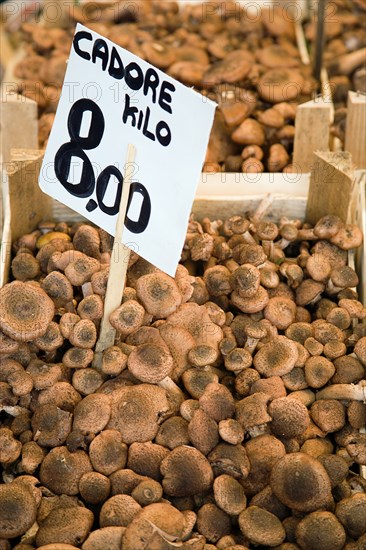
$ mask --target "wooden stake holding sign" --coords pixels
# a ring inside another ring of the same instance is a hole
[[[293,163],[297,170],[303,173],[311,172],[314,159],[314,151],[318,150],[323,151],[329,150],[329,135],[332,113],[332,103],[320,96],[315,99],[298,106],[296,115]]]
[[[44,192],[83,215],[115,237],[100,334],[96,348],[95,367],[100,368],[103,351],[114,343],[115,332],[109,322],[109,315],[121,304],[129,258],[128,243],[132,243],[140,256],[168,274],[174,277],[185,238],[187,224],[205,156],[216,105],[211,101],[173,79],[146,62],[82,25],[77,25],[59,104],[45,154],[39,180],[40,187]],[[120,158],[127,149],[128,153],[123,175],[119,169]],[[134,161],[136,149],[139,156],[138,166]]]
[[[99,337],[96,346],[93,367],[100,370],[103,351],[114,344],[116,331],[112,326],[109,321],[110,314],[121,305],[130,255],[130,249],[122,243],[125,219],[127,212],[127,207],[132,179],[133,168],[133,164],[135,160],[136,152],[135,147],[130,144],[128,150],[124,173],[124,178],[121,201],[117,221],[115,238],[111,258],[110,268],[106,292],[104,302],[104,311],[101,323]],[[117,261],[113,260],[117,257]]]
[[[347,120],[345,142],[345,150],[352,154],[352,158],[355,166],[358,169],[366,169],[366,94],[364,93],[351,91],[348,93]]]

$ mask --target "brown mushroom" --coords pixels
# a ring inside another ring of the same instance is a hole
[[[91,433],[96,434],[102,431],[109,422],[111,413],[110,400],[109,395],[100,394],[88,395],[75,406],[74,412],[73,429],[78,430],[85,434]]]
[[[296,541],[302,549],[316,550],[319,548],[326,550],[341,550],[344,546],[346,539],[346,534],[343,527],[334,514],[327,511],[315,511],[308,515],[300,521],[296,528]]]
[[[240,125],[232,134],[232,139],[235,143],[239,143],[241,145],[253,145],[262,146],[265,141],[265,133],[262,125],[256,120],[251,118],[246,118]]]
[[[143,306],[134,300],[128,300],[111,313],[109,320],[112,326],[124,337],[133,332],[141,326],[144,320],[145,312]]]
[[[41,336],[45,333],[54,316],[55,310],[53,302],[41,288],[31,283],[18,281],[7,284],[0,290],[0,328],[6,335],[15,340],[25,342]]]
[[[306,454],[294,452],[285,456],[275,464],[272,470],[270,483],[273,491],[277,498],[287,506],[301,512],[310,512],[316,510],[325,506],[332,502],[330,479],[324,468],[319,461]]]
[[[71,430],[72,416],[69,412],[63,410],[54,405],[48,404],[37,407],[32,418],[33,439],[42,447],[57,447],[63,444],[66,440]]]
[[[79,348],[85,349],[89,349],[93,348],[96,342],[97,337],[97,333],[95,325],[90,319],[82,319],[72,326],[70,333],[69,340],[72,345]]]
[[[267,377],[276,375],[281,376],[290,372],[294,367],[298,357],[298,353],[296,345],[293,341],[284,336],[278,336],[269,343],[264,344],[257,353],[254,358],[254,365],[259,373]]]
[[[162,484],[166,494],[172,496],[188,496],[198,494],[210,489],[213,481],[213,473],[209,463],[202,453],[192,447],[184,446],[180,446],[171,451],[169,455],[161,462],[161,472],[164,477]]]
[[[258,91],[262,99],[271,103],[277,103],[291,101],[298,98],[300,96],[302,87],[304,83],[304,79],[300,72],[294,69],[280,68],[281,69],[275,68],[267,71],[259,80],[257,86]]]
[[[54,543],[71,544],[69,545],[81,544],[86,538],[92,527],[94,519],[93,513],[89,509],[79,506],[67,508],[54,508],[42,522],[36,534],[36,542],[38,547]]]
[[[182,535],[184,527],[184,515],[169,503],[153,503],[141,509],[136,515],[127,527],[123,537],[123,548],[126,550],[141,550],[147,545],[152,548],[160,548],[162,543],[166,547],[172,542],[178,542],[178,545],[182,540]]]
[[[73,288],[71,284],[65,275],[57,271],[52,271],[42,280],[41,285],[43,289],[54,302],[56,307],[61,307],[72,301],[73,297]]]
[[[243,488],[238,481],[231,476],[225,474],[215,478],[213,486],[214,497],[217,506],[229,515],[238,516],[246,507],[247,500]]]
[[[292,399],[289,395],[289,397],[282,397],[278,399],[274,399],[269,406],[269,413],[272,419],[270,426],[272,432],[279,437],[289,439],[300,435],[305,432],[310,423],[310,418],[306,406],[296,399]]]
[[[97,472],[89,472],[84,474],[80,480],[79,487],[79,491],[82,497],[87,503],[92,504],[99,504],[105,502],[108,498],[110,491],[110,480],[105,476]]]
[[[110,527],[101,528],[91,532],[88,537],[84,542],[82,546],[83,550],[99,550],[102,548],[107,548],[110,550],[120,550],[122,543],[122,539],[125,528],[121,527],[113,526],[108,526]]]
[[[36,520],[37,506],[34,498],[30,490],[23,483],[8,483],[0,485],[0,537],[6,539],[12,539],[24,534],[33,524]]]
[[[42,463],[40,470],[40,481],[55,494],[77,495],[79,491],[79,484],[80,480],[85,473],[93,470],[88,456],[84,451],[78,450],[74,453],[70,453],[65,446],[54,448],[47,454]]]
[[[103,505],[100,512],[99,523],[101,527],[114,526],[118,526],[127,527],[136,515],[141,510],[141,506],[129,495],[114,495],[107,500]]]
[[[173,367],[173,358],[167,350],[161,346],[153,344],[142,344],[133,350],[128,357],[127,364],[130,371],[135,377],[143,382],[152,383],[157,383],[159,382],[171,374]]]
[[[241,532],[255,545],[274,546],[281,544],[286,539],[286,533],[279,519],[273,514],[257,506],[250,506],[240,514],[238,521]]]

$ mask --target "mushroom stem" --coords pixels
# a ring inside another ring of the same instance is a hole
[[[270,193],[265,196],[265,197],[258,206],[253,215],[251,219],[252,222],[255,223],[259,222],[261,220],[272,204],[274,200],[274,196]]]
[[[341,56],[334,60],[329,66],[329,71],[331,75],[336,73],[339,74],[349,75],[357,68],[362,65],[365,61],[366,53],[366,48],[363,48]]]
[[[91,282],[87,282],[83,284],[81,288],[82,288],[83,297],[85,298],[86,297],[93,294],[93,290]]]
[[[311,240],[316,240],[319,238],[315,235],[313,227],[310,229],[299,229],[298,233],[297,240],[306,240],[304,241]]]
[[[331,399],[350,400],[361,401],[366,403],[366,381],[362,381],[357,384],[335,384],[327,387],[320,391],[316,395],[316,399]]]
[[[171,378],[167,376],[159,382],[158,383],[157,385],[180,398],[181,399],[185,399],[184,394],[180,388],[175,383]]]

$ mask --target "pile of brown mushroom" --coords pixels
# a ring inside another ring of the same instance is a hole
[[[366,93],[366,30],[365,26],[366,16],[366,3],[362,0],[332,0],[327,6],[325,22],[326,43],[324,57],[325,65],[328,71],[330,89],[336,110],[334,125],[332,129],[334,135],[344,143],[347,112],[347,97],[350,90]],[[315,20],[306,25],[306,36],[310,43],[313,43],[315,35]]]
[[[156,66],[178,80],[216,101],[218,106],[205,161],[204,170],[208,172],[226,171],[231,172],[280,172],[291,169],[291,160],[295,130],[294,125],[297,105],[311,99],[315,86],[310,67],[302,64],[296,44],[293,20],[286,9],[261,6],[254,14],[232,1],[209,2],[205,4],[188,5],[180,10],[176,2],[138,1],[132,3],[121,2],[103,11],[97,6],[87,9],[77,8],[70,12],[70,29],[42,28],[37,24],[24,23],[23,36],[27,44],[27,53],[15,68],[15,74],[20,80],[17,91],[37,101],[39,108],[39,139],[41,147],[47,143],[62,85],[75,22],[79,21]]]
[[[359,431],[365,427],[366,310],[355,292],[359,277],[347,264],[347,251],[362,244],[360,229],[331,215],[321,219],[314,227],[284,218],[277,224],[264,220],[261,208],[247,218],[238,215],[224,221],[190,221],[184,250],[174,280],[132,253],[123,303],[109,318],[117,333],[115,345],[105,350],[100,369],[93,368],[94,347],[102,314],[111,253],[111,238],[105,233],[88,224],[45,223],[13,244],[12,281],[0,289],[0,458],[2,481],[0,488],[0,550],[44,550],[169,550],[245,550],[259,546],[287,550],[359,550],[366,544],[366,480],[358,474],[360,465],[366,465],[366,434]]]

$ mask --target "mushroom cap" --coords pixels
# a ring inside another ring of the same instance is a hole
[[[366,365],[366,335],[358,340],[354,348],[354,351],[357,357],[365,367]]]
[[[61,307],[73,300],[73,288],[66,276],[58,271],[52,271],[43,279],[41,283],[41,287],[54,302],[56,307]]]
[[[27,342],[43,335],[51,322],[55,313],[55,307],[53,302],[42,288],[32,283],[17,281],[7,284],[0,290],[0,329],[9,337],[17,341]]]
[[[135,300],[128,300],[111,313],[109,320],[112,326],[123,336],[130,334],[142,325],[145,315],[145,311],[142,305]]]
[[[293,300],[289,298],[281,296],[276,296],[270,299],[264,310],[264,316],[275,326],[280,330],[285,330],[294,322],[296,314],[296,305]]]
[[[235,291],[231,293],[231,303],[241,311],[245,313],[256,313],[262,311],[267,305],[269,301],[269,297],[268,293],[266,289],[260,285],[257,291],[253,296],[247,297],[243,297],[240,293],[240,291]]]
[[[257,86],[258,91],[262,99],[271,103],[277,103],[294,100],[300,96],[302,87],[304,83],[304,79],[300,72],[294,69],[289,69],[283,67],[267,70],[259,80]]]
[[[122,546],[122,539],[125,529],[122,527],[113,526],[109,526],[92,531],[88,537],[83,544],[83,550],[99,550],[103,548],[108,548],[108,550],[120,550]]]
[[[84,451],[78,450],[71,454],[66,447],[56,447],[47,454],[42,463],[40,470],[40,481],[55,494],[77,495],[79,491],[79,482],[82,476],[86,473],[92,471],[92,467],[88,456]]]
[[[335,215],[326,215],[318,220],[314,227],[314,234],[320,239],[329,239],[335,235],[341,230],[344,225],[343,221],[339,217]]]
[[[89,349],[93,348],[96,342],[97,338],[97,332],[95,324],[89,319],[81,319],[72,327],[69,338],[70,343],[74,346],[79,347],[83,349]]]
[[[140,345],[133,349],[133,350],[128,357],[127,364],[130,371],[137,379],[143,382],[154,384],[159,382],[171,374],[174,366],[173,358],[167,349],[159,345],[147,343]]]
[[[267,409],[267,405],[271,398],[268,394],[262,393],[255,393],[247,397],[236,403],[236,418],[246,431],[256,426],[260,426],[271,421],[271,416],[269,416]]]
[[[228,388],[222,384],[216,383],[209,383],[206,387],[199,399],[199,407],[208,414],[211,418],[217,422],[227,419],[233,416],[235,412],[235,405],[233,397]]]
[[[187,446],[180,446],[171,451],[167,457],[161,462],[161,472],[164,477],[162,483],[165,493],[170,496],[183,497],[203,493],[211,488],[213,480],[213,473],[210,464],[204,455],[195,448]]]
[[[72,414],[59,408],[55,405],[49,403],[38,407],[37,406],[32,418],[32,427],[35,441],[42,447],[56,447],[62,445],[66,440],[71,431],[72,419]]]
[[[331,483],[328,475],[325,469],[319,461],[307,454],[295,452],[284,456],[274,466],[271,473],[270,482],[272,490],[276,497],[287,506],[301,512],[311,512],[323,507],[332,502],[331,487]]]
[[[80,318],[85,319],[90,319],[94,321],[102,318],[103,316],[104,306],[102,298],[97,294],[91,294],[82,299],[79,303],[77,309],[78,315],[79,313]]]
[[[321,548],[323,550],[342,550],[346,541],[346,534],[342,525],[338,520],[335,515],[327,511],[315,511],[303,518],[296,527],[296,543],[304,550],[317,550]]]
[[[359,247],[362,243],[363,239],[363,235],[361,229],[357,225],[353,224],[345,224],[332,238],[331,236],[330,242],[343,250],[348,250]]]
[[[354,269],[349,266],[340,266],[332,269],[330,276],[333,284],[337,287],[345,288],[350,287],[354,287],[358,285],[359,279]]]
[[[230,475],[237,479],[242,483],[244,479],[248,476],[250,468],[250,463],[244,447],[240,444],[234,445],[223,442],[220,442],[208,456],[209,462],[213,470],[215,477],[224,474]]]
[[[239,527],[244,536],[248,538],[250,542],[255,545],[272,546],[280,545],[286,539],[286,532],[279,519],[275,515],[268,511],[257,506],[250,506],[239,515]]]
[[[311,416],[316,425],[322,430],[327,433],[331,433],[340,430],[345,424],[346,419],[345,414],[345,406],[339,401],[335,399],[322,399],[314,402],[311,406]]]
[[[156,436],[160,422],[170,407],[165,390],[159,387],[146,384],[139,385],[120,388],[111,394],[111,419],[106,427],[119,430],[125,443],[130,444],[134,442],[143,442],[152,440]]]
[[[110,429],[112,430],[105,430],[95,437],[91,443],[89,449],[89,457],[93,466],[94,470],[106,476],[110,475],[114,472],[125,467],[127,459],[127,447],[125,443],[123,443],[121,434],[116,430]]]
[[[321,294],[324,291],[325,287],[323,283],[318,282],[311,279],[306,279],[301,282],[299,286],[296,290],[296,303],[300,306],[304,306],[316,300]]]
[[[99,523],[101,527],[114,526],[118,526],[127,527],[136,515],[141,510],[141,506],[129,495],[118,494],[109,498],[103,505],[100,512]]]
[[[0,538],[9,539],[17,537],[24,534],[33,524],[36,520],[37,508],[36,502],[30,490],[23,483],[13,484],[15,483],[0,484]]]
[[[273,419],[270,425],[272,432],[279,437],[287,439],[301,435],[310,424],[309,414],[306,406],[297,399],[293,399],[290,397],[282,397],[278,399],[274,399],[269,406],[269,413]]]
[[[221,83],[234,83],[244,79],[251,70],[252,64],[249,60],[247,52],[243,50],[234,50],[229,53],[221,60],[211,65],[204,74],[203,79],[204,86],[214,86]]]
[[[136,288],[137,296],[145,308],[148,313],[159,319],[166,318],[178,308],[182,302],[182,296],[174,279],[162,272],[157,272],[141,276],[136,282]]]
[[[110,491],[110,482],[109,478],[102,474],[98,472],[89,472],[84,474],[80,480],[79,487],[79,491],[82,497],[87,503],[92,504],[99,504],[106,501],[109,495]]]
[[[127,467],[139,474],[157,480],[161,480],[160,466],[162,461],[169,453],[168,449],[155,443],[149,442],[135,442],[130,445],[128,452],[128,458]]]
[[[218,350],[218,345],[222,338],[222,328],[213,322],[210,317],[210,312],[208,308],[192,302],[181,305],[168,319],[169,323],[175,326],[180,326],[186,329],[195,339],[197,345],[204,344],[209,345]]]
[[[181,542],[185,522],[184,515],[178,510],[170,504],[164,502],[162,503],[153,503],[141,509],[136,515],[127,527],[123,537],[123,542],[122,546],[124,550],[145,550],[146,548],[157,549],[169,548],[169,541]]]
[[[260,63],[266,67],[270,68],[287,67],[295,67],[299,66],[299,60],[289,53],[287,49],[277,44],[272,44],[274,45],[267,46],[261,49],[256,52],[256,56],[258,57]]]
[[[247,500],[242,486],[236,479],[229,475],[224,474],[215,478],[213,486],[215,501],[218,507],[230,515],[237,516],[246,508]]]
[[[201,452],[206,455],[219,443],[219,436],[217,423],[205,412],[201,409],[199,409],[194,412],[192,418],[189,423],[188,432],[189,437],[193,445]]]
[[[160,427],[157,435],[155,439],[156,443],[172,450],[176,447],[183,445],[188,445],[190,441],[188,435],[188,421],[181,416],[172,416],[163,422]]]
[[[324,386],[331,379],[334,374],[336,370],[332,362],[324,357],[320,356],[314,356],[308,358],[305,363],[305,377],[306,381],[311,388],[319,389]]]
[[[210,503],[206,503],[198,510],[197,519],[197,531],[206,537],[207,541],[214,543],[226,535],[229,535],[231,531],[231,526],[230,517],[224,511],[214,504]]]
[[[36,542],[38,547],[44,545],[54,543],[71,544],[80,544],[85,540],[91,529],[94,521],[94,515],[90,510],[84,507],[76,506],[66,508],[54,508],[41,523],[36,535]]]
[[[342,524],[346,530],[348,535],[353,538],[356,539],[360,537],[366,533],[365,519],[366,515],[366,494],[362,493],[357,493],[343,499],[337,503],[335,513],[338,519]]]
[[[275,375],[281,376],[290,372],[294,367],[298,358],[298,351],[295,342],[289,339],[285,336],[277,336],[260,348],[256,354],[253,361],[256,369],[259,373],[266,377],[277,376]]]
[[[73,430],[79,430],[84,434],[92,433],[96,434],[103,430],[110,420],[111,410],[110,401],[110,397],[107,395],[96,393],[87,396],[77,404],[74,410]]]
[[[243,297],[250,297],[254,296],[257,292],[259,288],[260,282],[260,272],[257,267],[251,264],[244,264],[239,267],[233,271],[230,277],[230,281],[232,288],[236,291],[240,291],[240,295]]]
[[[265,141],[265,132],[263,126],[256,120],[252,118],[247,118],[241,123],[239,127],[234,130],[231,137],[234,142],[243,145],[255,145],[262,146]],[[258,159],[251,159],[252,161]]]

